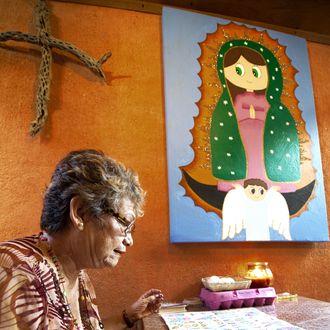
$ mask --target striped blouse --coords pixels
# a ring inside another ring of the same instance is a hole
[[[65,301],[59,289],[59,280],[56,272],[46,257],[48,248],[45,242],[40,241],[38,235],[32,236],[0,243],[0,329],[54,329],[58,330],[63,329],[76,329],[74,321],[65,308]],[[79,300],[80,313],[83,324],[83,329],[103,329],[96,305],[94,304],[95,298],[94,290],[86,272],[82,271],[81,274]]]

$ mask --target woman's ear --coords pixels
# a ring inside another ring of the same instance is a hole
[[[84,228],[84,222],[81,213],[81,204],[78,196],[75,196],[71,199],[70,204],[70,219],[73,226],[80,231],[82,231]]]

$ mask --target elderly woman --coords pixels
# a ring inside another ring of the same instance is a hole
[[[161,290],[151,289],[142,296],[120,316],[101,321],[95,301],[95,294],[85,269],[94,268],[115,267],[120,258],[133,243],[132,235],[136,219],[143,214],[144,193],[135,174],[118,162],[98,151],[92,150],[82,150],[69,153],[57,166],[45,195],[41,221],[41,234],[5,242],[0,245],[0,329],[123,329],[134,326],[136,321],[158,310],[163,298]]]

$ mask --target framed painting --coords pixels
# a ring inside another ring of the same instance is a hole
[[[164,7],[162,17],[165,93],[166,128],[170,211],[170,242],[272,241],[328,241],[328,232],[324,188],[318,134],[309,64],[306,43],[304,39],[260,27],[246,25],[210,16]]]

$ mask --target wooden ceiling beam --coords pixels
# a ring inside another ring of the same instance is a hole
[[[204,14],[252,25],[260,26],[265,28],[270,29],[304,38],[309,41],[326,44],[330,44],[330,35],[322,34],[310,31],[309,31],[270,24],[263,22],[244,19],[236,17],[228,16],[210,12],[192,10],[188,3],[185,7],[181,6],[171,6],[169,7],[180,9],[189,10],[197,13]],[[115,8],[150,13],[160,15],[162,14],[163,3],[167,1],[155,0],[151,1],[133,0],[51,0],[53,1],[73,3]]]

